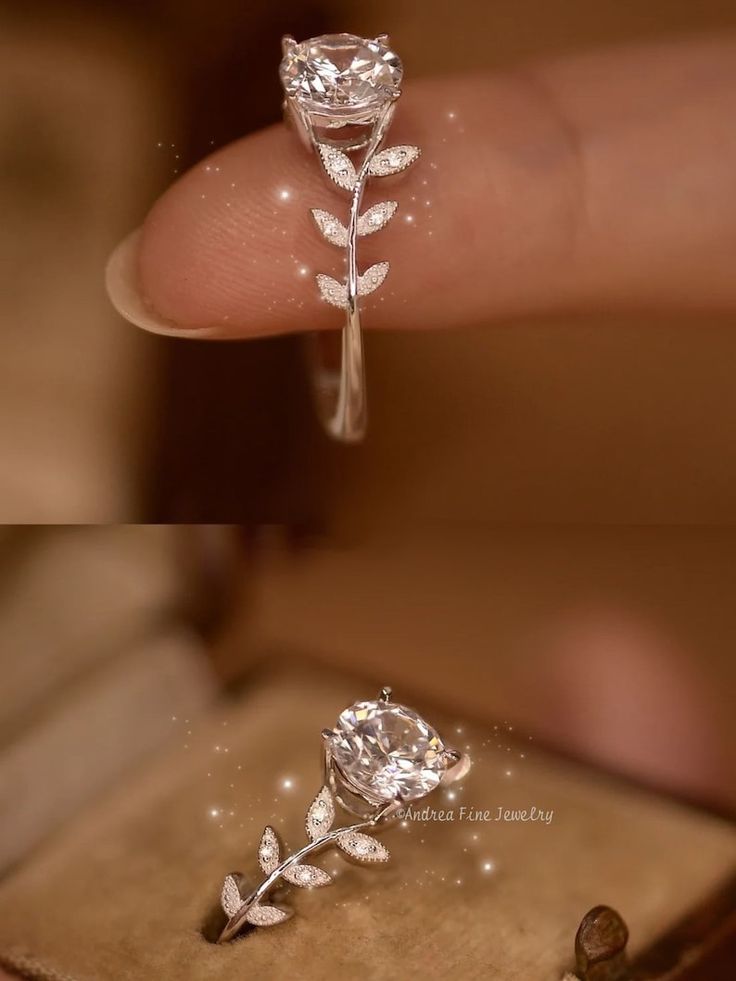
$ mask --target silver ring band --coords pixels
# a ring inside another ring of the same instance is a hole
[[[359,298],[376,290],[388,275],[389,262],[378,262],[361,274],[358,268],[358,237],[376,232],[390,221],[396,210],[396,202],[386,200],[360,214],[365,185],[370,177],[383,177],[400,173],[418,158],[420,150],[412,145],[381,149],[393,116],[403,71],[399,58],[390,50],[386,34],[370,40],[343,33],[315,38],[299,43],[287,35],[282,41],[283,57],[279,71],[285,95],[284,111],[306,147],[317,154],[328,178],[351,196],[347,226],[332,214],[315,208],[311,211],[319,230],[327,241],[345,249],[346,279],[343,283],[324,273],[317,274],[317,284],[323,300],[344,310],[346,317],[341,333],[339,359],[326,358],[323,338],[312,338],[312,366],[318,413],[328,433],[342,443],[362,440],[367,426],[367,402]],[[348,155],[358,151],[365,151],[358,165]]]
[[[372,864],[388,862],[391,853],[373,834],[401,814],[406,805],[465,775],[471,763],[467,757],[446,745],[435,729],[409,707],[393,702],[391,688],[383,688],[376,700],[356,702],[341,712],[335,728],[322,730],[323,787],[308,807],[305,820],[307,844],[287,855],[274,827],[265,827],[258,848],[258,863],[264,877],[258,885],[247,886],[244,875],[236,871],[226,876],[221,893],[221,907],[228,918],[217,943],[230,941],[246,928],[273,926],[288,920],[294,912],[290,908],[274,904],[269,894],[284,884],[310,889],[331,884],[333,876],[323,868],[311,864],[311,856],[333,846],[354,862]],[[335,827],[338,807],[359,821]]]

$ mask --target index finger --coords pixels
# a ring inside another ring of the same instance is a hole
[[[729,246],[735,224],[736,135],[728,123],[736,90],[735,43],[716,40],[652,45],[588,55],[502,74],[427,80],[406,86],[388,142],[420,145],[421,159],[391,186],[379,179],[369,183],[364,207],[389,198],[398,201],[398,211],[386,229],[359,242],[360,267],[388,259],[391,269],[384,286],[363,301],[366,327],[449,327],[565,310],[656,307],[727,309],[736,302]],[[241,337],[342,325],[341,314],[320,300],[313,278],[320,272],[342,276],[340,253],[320,237],[309,210],[318,207],[345,218],[346,196],[324,180],[319,162],[280,124],[221,149],[191,170],[155,204],[140,232],[113,255],[108,275],[109,292],[121,312],[148,329],[191,336]]]

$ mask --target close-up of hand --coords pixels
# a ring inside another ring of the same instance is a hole
[[[388,259],[391,267],[385,286],[365,303],[367,328],[448,328],[562,313],[628,311],[724,314],[736,308],[736,278],[733,273],[736,220],[736,40],[725,38],[680,39],[595,51],[493,73],[407,82],[392,130],[391,142],[417,144],[424,153],[409,172],[367,189],[366,207],[386,198],[398,201],[398,211],[385,232],[361,243],[361,264]],[[218,150],[176,181],[151,210],[141,228],[116,249],[108,269],[108,291],[119,312],[141,328],[182,337],[227,339],[341,326],[340,316],[321,301],[313,279],[317,272],[336,274],[340,254],[319,237],[309,209],[337,210],[343,204],[293,134],[279,123]]]

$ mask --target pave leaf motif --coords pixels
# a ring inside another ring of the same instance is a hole
[[[271,826],[267,826],[264,830],[259,844],[258,855],[259,864],[264,873],[268,875],[279,865],[280,859],[280,842],[277,834]]]
[[[421,151],[418,146],[406,145],[400,145],[382,150],[374,156],[369,165],[368,171],[370,175],[379,177],[392,175],[400,173],[416,161],[420,155]]]
[[[372,234],[385,226],[391,219],[395,213],[398,207],[398,203],[394,201],[385,201],[377,204],[368,209],[364,214],[359,217],[357,225],[357,231],[359,236]]]
[[[248,923],[255,926],[269,926],[276,925],[286,920],[292,915],[291,911],[286,910],[273,906],[263,905],[256,903],[248,910],[245,918]]]
[[[420,147],[407,144],[388,147],[377,152],[372,147],[367,151],[368,155],[358,169],[347,153],[335,146],[317,143],[317,149],[323,166],[330,179],[340,187],[352,192],[359,197],[362,193],[364,183],[369,176],[380,177],[401,173],[417,160],[421,153]],[[311,213],[322,236],[331,244],[347,249],[347,261],[354,269],[355,257],[355,243],[350,241],[349,229],[332,213],[319,209],[312,209]],[[357,218],[356,233],[357,237],[372,234],[385,226],[393,217],[398,206],[396,201],[383,201],[371,207]],[[347,285],[324,273],[315,275],[321,298],[331,305],[343,309],[348,308],[350,297]],[[364,296],[378,288],[385,280],[389,267],[388,262],[379,262],[370,267],[366,272],[358,276],[356,295]]]
[[[333,278],[325,274],[316,274],[316,281],[323,300],[332,305],[343,309],[347,304],[347,285],[339,282]]]
[[[321,296],[327,302],[336,307],[343,308],[347,305],[348,297],[347,284],[339,282],[326,274],[317,274],[316,279]],[[358,288],[357,292],[359,296],[365,296],[377,289],[384,281],[388,273],[390,265],[386,260],[373,265],[364,273],[358,277]]]
[[[383,261],[370,266],[363,274],[358,277],[358,295],[362,296],[367,295],[374,291],[384,282],[389,271],[390,265],[388,261]]]
[[[357,236],[364,236],[369,235],[383,228],[391,219],[395,213],[398,206],[396,201],[385,201],[372,206],[358,218],[357,227]],[[312,209],[311,213],[323,237],[330,243],[339,247],[346,247],[348,239],[348,230],[334,215],[320,209]]]
[[[323,786],[310,805],[306,817],[306,832],[311,841],[325,834],[333,825],[335,817],[335,806],[329,787]]]
[[[242,900],[238,884],[234,875],[230,874],[225,878],[221,894],[221,905],[224,912],[231,918],[236,913],[242,904]]]
[[[324,169],[332,181],[340,187],[347,190],[352,191],[355,185],[357,177],[355,166],[347,154],[338,149],[320,144],[318,148]]]
[[[301,888],[314,888],[329,885],[333,880],[332,875],[323,869],[298,861],[297,855],[281,859],[282,847],[277,833],[272,826],[266,826],[260,840],[257,859],[267,877],[250,898],[243,900],[241,893],[242,876],[236,872],[226,876],[221,895],[221,906],[232,922],[228,926],[236,932],[243,921],[255,927],[278,925],[292,916],[292,910],[262,903],[264,896],[279,879]],[[327,844],[335,844],[350,858],[369,864],[387,862],[390,856],[389,851],[371,835],[357,829],[373,827],[373,819],[356,826],[331,831],[336,815],[335,800],[329,787],[323,786],[308,808],[305,822],[307,835],[310,841],[299,854],[322,850]]]
[[[295,864],[284,871],[283,878],[292,884],[301,887],[313,888],[327,885],[332,882],[332,877],[324,870],[315,866],[299,864]]]
[[[316,223],[319,230],[325,239],[332,244],[343,248],[347,243],[347,228],[333,215],[321,209],[311,209],[311,213]]]
[[[337,845],[347,854],[358,861],[369,862],[385,862],[389,860],[390,856],[388,849],[374,838],[370,836],[353,830],[337,837]]]

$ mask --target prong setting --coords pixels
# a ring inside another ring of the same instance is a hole
[[[291,52],[297,45],[296,39],[292,35],[284,34],[281,40],[281,45],[282,55],[285,56]]]
[[[338,373],[326,363],[319,345],[313,344],[314,379],[317,410],[329,435],[344,443],[361,441],[368,426],[360,307],[359,299],[380,288],[388,273],[389,263],[384,260],[361,272],[357,260],[357,237],[377,231],[390,221],[396,209],[394,202],[381,202],[363,216],[360,212],[364,189],[369,178],[389,176],[406,168],[384,163],[370,169],[390,126],[403,75],[402,62],[390,46],[388,33],[371,39],[341,32],[297,42],[287,34],[282,41],[283,56],[280,67],[286,110],[303,144],[318,152],[326,176],[351,195],[349,221],[328,222],[326,228],[335,228],[335,234],[322,230],[327,240],[345,249],[347,276],[339,281],[323,271],[316,274],[317,287],[324,302],[343,310],[345,319],[341,340],[343,352]],[[390,150],[415,151],[411,160],[405,155],[406,167],[418,157],[417,147],[390,148]],[[352,162],[346,154],[363,151],[362,162]]]
[[[272,903],[280,894],[279,887],[285,884],[298,888],[316,888],[332,883],[332,873],[311,863],[311,855],[333,846],[350,859],[368,865],[387,862],[391,856],[388,849],[371,833],[401,815],[407,805],[431,792],[441,781],[441,769],[460,760],[461,754],[444,746],[436,731],[411,709],[391,702],[392,688],[384,685],[376,701],[356,702],[342,712],[335,727],[322,729],[324,780],[321,788],[307,810],[305,821],[306,844],[292,854],[285,854],[278,833],[269,824],[263,831],[258,849],[258,863],[265,878],[245,896],[244,879],[238,873],[227,876],[221,892],[221,904],[229,919],[217,942],[233,940],[245,926],[263,928],[286,922],[293,910]],[[375,740],[381,741],[372,759],[369,755],[357,769],[350,754],[361,755],[364,745],[369,745]],[[358,818],[357,822],[336,827],[337,803]],[[363,803],[359,811],[346,799],[349,794]],[[372,770],[373,783],[367,782],[366,766]],[[398,782],[390,777],[395,771],[403,773]]]

